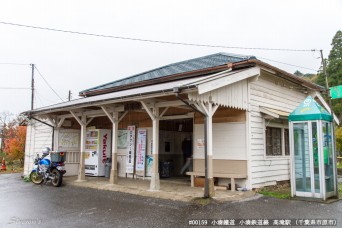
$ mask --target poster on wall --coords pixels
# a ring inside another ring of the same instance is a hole
[[[118,142],[117,140],[118,144],[117,147],[120,149],[126,149],[128,144],[127,135],[127,130],[118,130]]]
[[[76,149],[80,147],[80,133],[77,132],[61,131],[58,136],[58,141],[59,149],[62,149],[69,148],[67,149],[74,148]]]
[[[197,149],[203,149],[205,147],[205,143],[204,139],[197,139],[196,141],[196,145]]]
[[[153,156],[151,155],[147,155],[146,158],[146,176],[149,177],[152,175],[153,160]]]
[[[137,141],[136,160],[136,171],[144,171],[145,165],[146,148],[147,130],[145,129],[138,129],[137,136]]]
[[[127,146],[126,165],[126,173],[128,173],[133,174],[134,170],[134,162],[135,142],[135,126],[128,126],[127,129]]]
[[[151,138],[150,143],[150,150],[149,154],[146,155],[146,169],[145,176],[150,177],[152,173],[153,161],[152,151],[153,147],[153,141]]]

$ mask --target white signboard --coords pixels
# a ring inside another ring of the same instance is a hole
[[[147,130],[145,129],[139,129],[137,135],[137,144],[136,163],[136,171],[144,171],[145,163],[146,148]]]
[[[127,147],[126,164],[126,173],[133,173],[134,171],[134,161],[135,155],[134,157],[135,147],[135,126],[128,126],[127,131]]]
[[[120,149],[126,149],[128,144],[127,135],[127,130],[118,130],[118,139],[117,143],[118,141],[117,147]]]
[[[76,149],[80,147],[80,134],[77,132],[60,131],[58,137],[58,143],[59,149],[66,148],[70,149],[71,148],[76,148]]]
[[[196,145],[197,149],[203,149],[205,146],[205,140],[203,139],[197,139],[196,141]]]

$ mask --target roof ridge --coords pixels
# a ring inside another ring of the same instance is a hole
[[[83,90],[79,92],[81,94],[90,91],[116,83],[122,82],[145,74],[150,73],[167,68],[167,67],[178,66],[181,64],[183,64],[195,62],[202,59],[207,59],[214,56],[223,56],[235,58],[241,58],[241,60],[243,60],[252,59],[250,58],[257,59],[253,56],[241,55],[228,53],[220,52],[212,54],[203,56],[185,60],[165,65],[164,65],[160,67],[149,70],[123,78],[113,81],[106,83],[93,87]],[[163,75],[166,76],[168,75]],[[144,79],[147,80],[149,79]]]

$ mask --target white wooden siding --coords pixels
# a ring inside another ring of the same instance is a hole
[[[266,156],[265,141],[265,120],[259,110],[260,106],[279,110],[290,113],[304,100],[307,95],[300,91],[299,86],[285,81],[262,71],[261,75],[257,81],[249,82],[250,95],[249,100],[249,108],[250,142],[250,151],[249,155],[250,163],[251,183],[253,188],[274,184],[278,181],[289,180],[290,178],[290,156],[276,157]]]
[[[246,149],[246,123],[213,123],[213,159],[243,160],[247,160]],[[194,158],[199,159],[204,159],[204,148],[198,148],[196,144],[197,139],[204,139],[204,128],[203,124],[194,124]]]
[[[31,171],[33,167],[34,158],[35,158],[37,153],[41,153],[41,151],[46,147],[50,147],[51,149],[52,143],[52,128],[48,126],[33,120],[31,120],[27,128],[27,132],[25,150],[24,172],[24,175],[28,175]]]
[[[246,110],[248,101],[247,94],[247,80],[243,80],[223,87],[200,95],[197,92],[189,93],[189,99],[192,101],[196,101],[209,102],[211,95],[211,100],[216,104],[221,105],[219,106],[229,107],[233,108]]]

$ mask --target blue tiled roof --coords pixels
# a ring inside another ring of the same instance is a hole
[[[229,62],[233,63],[238,62],[249,59],[257,59],[253,56],[245,56],[233,54],[223,53],[214,54],[179,62],[171,64],[158,68],[121,79],[108,83],[85,90],[81,91],[80,94],[85,93],[93,91],[111,88],[122,86],[124,86],[138,82],[155,79],[167,76],[188,72],[210,68],[226,64]]]

